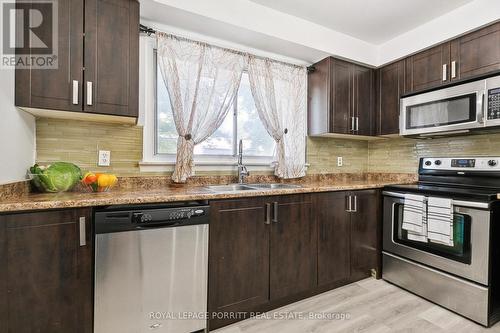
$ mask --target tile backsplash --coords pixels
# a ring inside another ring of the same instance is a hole
[[[419,157],[424,156],[496,155],[500,155],[500,134],[491,134],[421,140],[397,138],[368,142],[364,141],[326,138],[307,138],[307,148],[308,174],[343,173],[413,173],[417,171]],[[36,123],[37,153],[37,162],[43,164],[61,160],[72,162],[87,170],[112,172],[121,176],[156,175],[151,173],[139,173],[139,163],[142,158],[142,127],[135,126],[52,119],[38,119]],[[97,167],[97,150],[111,150],[111,167]],[[206,172],[196,172],[200,175],[224,174],[224,172]],[[336,166],[338,156],[343,156],[343,167]]]
[[[413,173],[418,171],[418,159],[425,156],[434,157],[473,156],[495,155],[500,156],[500,133],[489,134],[473,135],[455,137],[451,137],[435,139],[417,139],[397,138],[378,141],[370,141],[368,151],[368,172],[388,172]]]
[[[37,152],[37,163],[46,164],[56,161],[67,161],[75,163],[85,170],[112,172],[122,176],[152,175],[169,173],[139,173],[139,163],[142,159],[142,142],[143,132],[142,127],[127,125],[106,124],[71,120],[49,119],[37,119],[36,126]],[[307,160],[310,165],[308,174],[331,173],[350,173],[367,171],[368,144],[362,141],[329,139],[325,138],[309,138],[307,142]],[[98,150],[111,150],[111,167],[97,167],[97,161]],[[215,175],[232,174],[231,172],[211,171],[197,172],[197,175]],[[345,159],[343,167],[336,167],[336,156],[341,156]],[[263,170],[262,174],[270,174]]]

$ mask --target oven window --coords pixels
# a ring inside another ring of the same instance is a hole
[[[476,119],[476,94],[470,94],[468,95],[460,96],[422,104],[413,105],[406,108],[406,129],[414,129],[449,125],[475,121]]]
[[[394,208],[395,210],[393,225],[394,225],[394,233],[393,237],[395,242],[401,244],[417,249],[434,254],[463,263],[470,264],[471,260],[471,247],[470,243],[471,233],[471,217],[468,215],[456,213],[454,215],[453,232],[454,246],[448,246],[431,242],[419,242],[407,239],[407,230],[402,229],[403,213],[403,203],[396,203]]]

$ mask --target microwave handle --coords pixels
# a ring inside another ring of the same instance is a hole
[[[477,122],[481,124],[484,123],[484,117],[485,99],[485,91],[481,92],[480,97],[478,100],[477,105],[477,113],[476,118],[477,116]]]

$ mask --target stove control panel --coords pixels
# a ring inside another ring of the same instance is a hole
[[[456,171],[463,171],[467,170],[474,171],[500,171],[500,156],[494,157],[464,157],[456,158],[458,157],[450,158],[421,158],[421,168],[427,170],[440,170],[447,171],[445,170]]]

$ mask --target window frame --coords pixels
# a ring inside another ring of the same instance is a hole
[[[142,76],[140,77],[144,87],[141,91],[143,95],[142,108],[143,106],[143,118],[139,121],[143,123],[143,159],[139,164],[141,172],[155,172],[172,171],[176,161],[176,154],[157,154],[157,124],[158,119],[157,106],[157,81],[158,77],[157,68],[157,51],[155,43],[149,39],[144,40],[140,39],[144,44],[141,65]],[[233,155],[194,155],[195,167],[195,171],[233,171],[237,169],[237,142],[233,142]],[[250,171],[270,171],[274,170],[275,164],[275,156],[247,156],[243,155],[243,162]],[[233,127],[237,127],[237,102],[234,102],[232,110],[233,114],[236,113]],[[234,128],[233,135],[237,135],[237,128]]]

